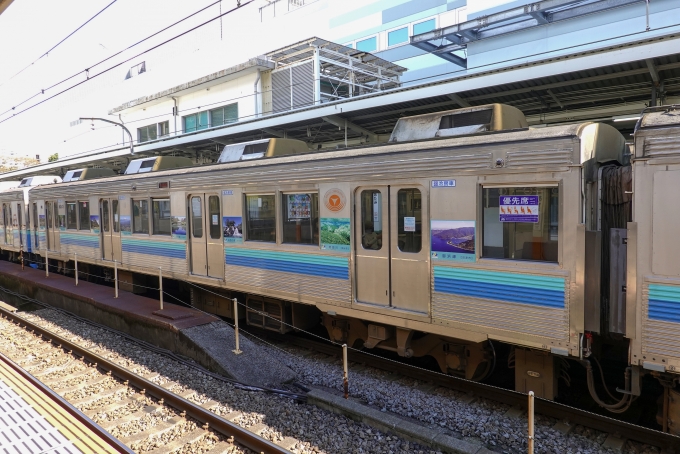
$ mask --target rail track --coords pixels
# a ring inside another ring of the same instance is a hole
[[[182,395],[171,392],[172,382],[161,386],[153,382],[154,376],[140,376],[54,333],[50,332],[12,312],[0,307],[0,317],[14,323],[13,329],[6,330],[2,347],[6,355],[88,417],[105,414],[109,417],[99,421],[100,425],[132,450],[155,454],[165,453],[183,449],[198,449],[203,453],[233,453],[248,452],[285,453],[289,451],[230,421],[236,417],[231,415],[220,416],[209,410],[219,404],[212,400],[200,405],[189,400],[192,390]],[[135,429],[125,433],[125,427],[131,423],[135,423]]]
[[[461,392],[468,393],[525,410],[527,406],[527,395],[522,393],[482,383],[471,381],[408,365],[389,359],[356,350],[348,350],[348,361],[358,363],[414,379]],[[535,413],[561,420],[567,420],[589,428],[623,437],[630,440],[665,449],[680,449],[680,437],[597,414],[552,401],[535,398]],[[258,329],[257,337],[265,337],[269,340],[301,347],[331,356],[341,356],[341,346],[292,335],[284,335]],[[350,384],[351,382],[351,366],[350,368]]]

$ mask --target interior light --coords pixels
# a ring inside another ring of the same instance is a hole
[[[629,121],[636,121],[640,119],[642,117],[638,116],[622,116],[620,117],[612,117],[612,121],[616,122]]]

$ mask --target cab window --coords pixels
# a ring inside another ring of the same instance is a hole
[[[557,262],[558,258],[558,223],[559,191],[556,187],[517,187],[483,188],[483,247],[482,256],[486,258]]]

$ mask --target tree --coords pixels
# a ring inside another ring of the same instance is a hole
[[[53,153],[55,154],[50,155],[48,159],[48,162],[53,162],[58,160],[59,158],[58,153]]]

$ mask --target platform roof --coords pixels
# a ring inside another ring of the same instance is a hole
[[[497,102],[510,104],[522,110],[533,126],[592,120],[610,122],[627,134],[633,131],[634,120],[615,122],[615,117],[627,116],[633,118],[650,102],[653,87],[663,81],[662,96],[666,103],[678,103],[680,99],[680,38],[671,37],[664,39],[651,38],[611,49],[585,52],[552,59],[416,85],[412,85],[248,120],[174,137],[167,137],[135,146],[135,157],[163,154],[184,155],[204,161],[216,159],[225,144],[271,137],[287,137],[307,141],[311,147],[344,145],[344,121],[348,124],[347,136],[350,142],[385,140],[399,117]],[[54,162],[3,174],[1,179],[17,179],[25,176],[58,172],[91,164],[124,168],[131,156],[128,147],[81,154]]]

